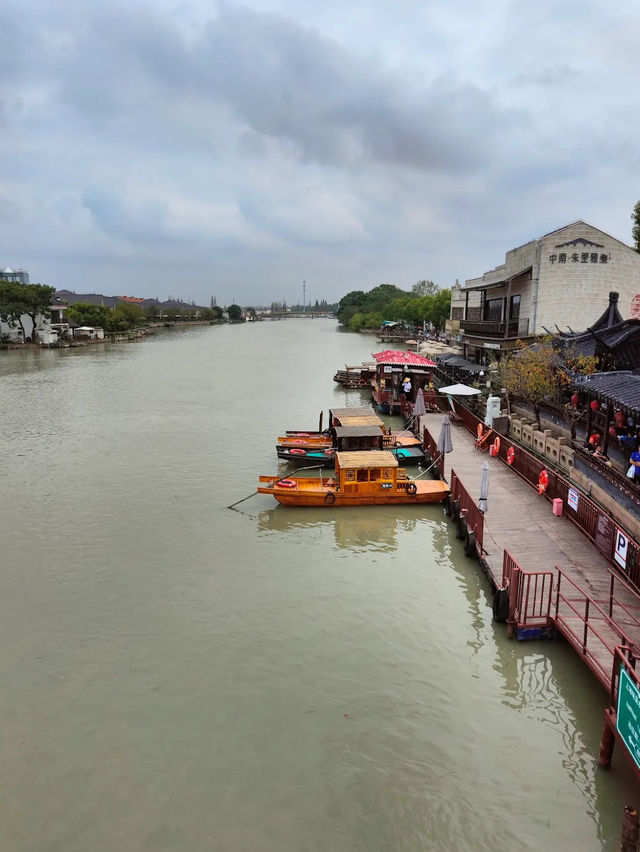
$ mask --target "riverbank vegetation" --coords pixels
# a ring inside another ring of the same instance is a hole
[[[24,284],[16,281],[0,280],[0,319],[11,326],[21,328],[24,340],[27,336],[22,319],[25,315],[30,317],[35,329],[38,317],[48,317],[50,313],[50,308],[55,288],[39,284]]]
[[[355,331],[365,328],[379,328],[384,321],[406,322],[420,324],[424,322],[432,324],[437,329],[442,328],[450,313],[451,293],[449,289],[440,289],[434,282],[424,280],[416,283],[410,291],[405,291],[394,285],[382,284],[367,292],[359,290],[351,291],[340,300],[337,312],[337,317],[340,324]]]
[[[118,302],[113,308],[89,303],[78,302],[65,309],[65,316],[68,321],[78,326],[102,327],[107,333],[118,333],[160,322],[183,322],[209,320],[220,320],[222,316],[222,310],[215,306],[211,308],[202,308],[186,307],[181,309],[173,308],[169,311],[161,311],[157,305],[142,307],[136,304],[128,302]]]

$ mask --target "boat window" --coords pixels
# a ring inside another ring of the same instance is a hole
[[[377,481],[381,479],[381,470],[377,468],[371,468],[369,474],[370,481]]]
[[[368,471],[365,467],[365,469],[359,469],[357,472],[357,481],[360,482],[367,482],[368,480]]]
[[[392,469],[387,469],[383,468],[381,472],[381,477],[386,480],[390,480],[393,478]]]
[[[355,481],[356,477],[356,473],[355,470],[348,470],[344,471],[344,478],[346,482]]]

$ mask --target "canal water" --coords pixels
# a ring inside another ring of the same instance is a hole
[[[232,511],[225,507],[255,490],[257,475],[278,470],[273,441],[286,428],[314,428],[323,409],[362,403],[362,395],[333,385],[334,369],[369,357],[375,338],[341,333],[330,319],[289,321],[166,332],[142,342],[53,352],[0,353],[1,446],[0,627],[0,846],[4,852],[83,852],[89,850],[215,850],[219,852],[385,852],[392,850],[616,850],[623,804],[638,802],[631,773],[620,753],[608,773],[596,767],[605,695],[572,651],[560,644],[507,642],[505,628],[492,623],[488,585],[475,563],[465,557],[440,507],[285,510],[267,496],[255,496]]]

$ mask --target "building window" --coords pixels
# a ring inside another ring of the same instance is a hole
[[[460,307],[452,307],[451,312],[451,320],[462,320],[464,317],[464,308]]]
[[[521,297],[518,293],[518,295],[512,295],[510,302],[510,318],[516,320],[514,319],[519,319],[520,309],[520,305]]]
[[[485,304],[485,321],[500,322],[502,318],[502,298],[488,300]]]

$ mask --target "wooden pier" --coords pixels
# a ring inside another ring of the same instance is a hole
[[[529,639],[558,634],[566,639],[608,692],[609,700],[605,711],[599,762],[602,767],[610,767],[615,743],[621,744],[640,782],[640,750],[637,719],[631,712],[640,705],[640,673],[635,670],[640,653],[640,591],[638,587],[640,545],[586,495],[574,493],[567,515],[555,516],[548,498],[531,487],[542,468],[553,495],[565,497],[568,506],[571,483],[556,472],[547,472],[542,463],[507,439],[502,439],[493,456],[487,453],[489,441],[480,442],[476,431],[479,421],[468,409],[455,403],[453,414],[453,451],[443,456],[437,452],[437,436],[448,413],[440,411],[422,417],[425,451],[434,460],[437,471],[450,482],[451,496],[447,513],[454,519],[468,555],[478,556],[494,588],[494,617],[507,622],[509,636]],[[478,510],[483,461],[489,464],[488,508],[484,514]],[[620,537],[625,541],[621,560]]]
[[[453,451],[443,457],[439,469],[451,486],[454,497],[465,518],[465,550],[475,548],[495,589],[505,591],[510,587],[511,632],[534,635],[550,626],[561,633],[580,654],[606,689],[610,689],[616,646],[640,646],[640,596],[588,537],[565,516],[554,517],[551,503],[539,494],[504,461],[478,449],[475,436],[457,419],[458,425],[452,426]],[[426,446],[433,453],[445,414],[439,411],[422,417]],[[483,516],[477,509],[484,460],[489,464],[488,510]],[[588,511],[588,500],[584,494],[582,499]],[[517,588],[513,581],[515,571],[518,578]]]

